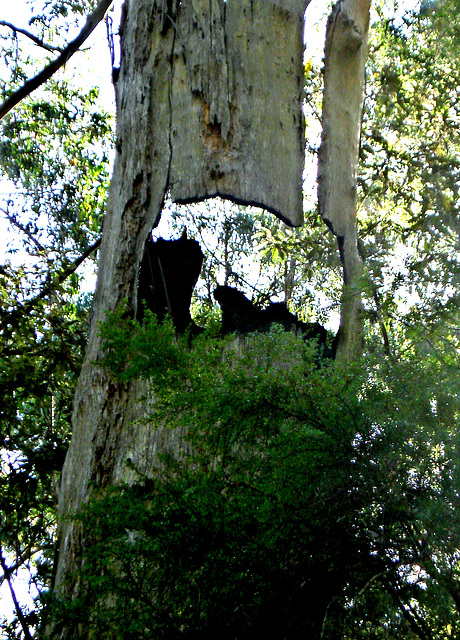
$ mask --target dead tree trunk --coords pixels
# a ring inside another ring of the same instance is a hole
[[[346,360],[352,359],[362,352],[363,342],[363,318],[361,292],[363,268],[359,253],[356,222],[357,200],[357,171],[365,81],[365,67],[368,49],[369,16],[371,0],[339,0],[334,6],[328,21],[326,37],[322,131],[322,141],[319,155],[318,174],[318,196],[320,212],[323,219],[337,237],[344,274],[344,285],[337,357]]]
[[[137,384],[119,384],[98,366],[103,351],[98,329],[107,312],[126,304],[127,313],[135,316],[137,275],[146,238],[160,215],[168,190],[173,200],[184,202],[220,195],[239,202],[259,204],[294,226],[302,223],[302,174],[304,163],[304,130],[302,113],[304,12],[310,0],[192,0],[125,0],[121,65],[117,86],[117,152],[104,225],[91,327],[86,355],[75,396],[72,439],[63,470],[59,500],[59,550],[55,586],[59,595],[73,600],[79,593],[79,582],[73,576],[81,560],[82,530],[66,516],[76,511],[89,496],[92,487],[104,487],[127,477],[126,461],[129,457],[139,468],[152,463],[156,449],[166,447],[169,436],[136,424],[137,400],[142,391]],[[52,638],[71,638],[70,630],[50,628]]]

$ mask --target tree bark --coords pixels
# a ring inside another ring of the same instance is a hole
[[[351,360],[363,351],[363,317],[361,293],[363,269],[362,261],[359,254],[356,219],[357,205],[357,172],[365,82],[365,68],[368,50],[369,17],[371,0],[340,0],[335,4],[328,20],[325,49],[324,86],[322,127],[322,141],[319,154],[318,173],[318,201],[322,218],[337,237],[343,269],[344,283],[337,354],[338,359]]]
[[[193,201],[216,195],[265,207],[293,226],[302,223],[302,174],[304,162],[304,132],[302,110],[303,70],[303,19],[308,0],[266,0],[256,3],[249,0],[130,0],[125,3],[123,27],[121,67],[117,83],[117,151],[104,224],[89,341],[74,401],[73,435],[62,473],[59,501],[59,557],[56,568],[55,589],[60,596],[73,600],[81,589],[75,573],[81,563],[82,529],[66,516],[77,511],[90,495],[93,487],[100,488],[131,478],[127,463],[128,459],[143,471],[152,466],[156,451],[178,446],[176,434],[140,424],[138,402],[145,390],[141,383],[120,384],[98,365],[103,355],[99,327],[108,313],[126,304],[127,314],[135,315],[137,276],[146,238],[159,218],[168,189],[174,201]],[[70,638],[70,629],[57,630],[50,625],[48,637]]]

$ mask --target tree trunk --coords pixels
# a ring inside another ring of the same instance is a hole
[[[121,384],[97,365],[103,355],[99,327],[107,313],[125,305],[127,314],[135,315],[137,276],[146,238],[159,218],[168,189],[174,201],[193,201],[216,195],[265,207],[293,226],[302,223],[302,174],[304,163],[304,132],[302,110],[303,80],[303,19],[308,0],[267,0],[255,3],[250,0],[127,0],[124,9],[121,67],[117,84],[117,152],[104,224],[91,326],[87,350],[74,401],[72,439],[62,473],[59,501],[59,556],[56,569],[55,588],[60,596],[73,600],[79,593],[79,581],[74,575],[81,562],[82,530],[66,516],[77,511],[94,487],[101,488],[131,477],[126,463],[129,458],[140,469],[151,467],[157,450],[177,446],[174,434],[140,425],[138,401],[144,390],[141,383]],[[54,638],[72,638],[72,631],[65,627],[58,632],[51,624],[47,634]]]
[[[319,154],[318,175],[318,196],[320,212],[323,219],[337,237],[343,269],[344,280],[337,358],[350,361],[362,352],[363,342],[363,318],[361,294],[363,267],[359,253],[356,222],[357,200],[357,171],[365,81],[365,67],[368,51],[369,16],[371,0],[339,0],[334,6],[328,21],[326,36],[322,130],[322,141]]]

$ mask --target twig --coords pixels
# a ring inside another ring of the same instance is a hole
[[[4,26],[7,27],[16,33],[20,33],[24,35],[34,42],[37,45],[42,48],[51,52],[58,51],[62,51],[61,47],[57,47],[47,44],[43,41],[28,31],[17,27],[10,23],[4,21],[0,21],[0,26]]]
[[[354,599],[355,603],[360,600],[360,599],[364,594],[366,590],[370,587],[373,582],[388,574],[391,570],[392,572],[393,570],[392,566],[379,573],[372,576],[360,591]]]
[[[32,242],[33,242],[40,252],[46,253],[45,249],[38,241],[28,229],[23,225],[11,214],[6,210],[0,207],[0,212],[4,214],[7,218],[10,223],[15,226],[23,232],[28,238]]]
[[[37,295],[21,304],[13,310],[3,314],[2,322],[8,321],[10,324],[14,321],[18,315],[30,312],[34,306],[54,290],[58,288],[69,276],[73,274],[76,270],[101,244],[101,237],[97,241],[87,248],[85,252],[54,277],[49,276],[40,292]]]
[[[102,0],[94,11],[88,17],[85,25],[77,37],[64,48],[59,56],[45,67],[35,76],[27,81],[0,105],[0,120],[13,108],[33,91],[47,81],[57,70],[61,68],[80,47],[84,43],[104,17],[107,10],[112,3],[112,0]]]
[[[41,553],[45,550],[46,546],[34,546],[29,543],[28,547],[21,552],[16,551],[16,561],[11,565],[7,569],[7,573],[0,576],[0,587],[3,583],[5,579],[6,580],[9,574],[15,573],[16,571],[24,565],[26,561],[31,560],[36,554]]]
[[[16,596],[12,583],[11,579],[12,571],[6,564],[2,551],[0,546],[0,564],[4,573],[4,576],[7,581],[10,592],[18,620],[23,630],[26,640],[33,640],[31,635],[23,613]]]
[[[73,274],[76,270],[101,244],[101,237],[87,249],[84,253],[71,263],[58,275],[53,278],[49,277],[48,281],[40,292],[34,297],[27,301],[24,305],[25,308],[29,309],[51,292],[62,284],[69,276]]]
[[[393,355],[391,351],[390,341],[387,329],[384,322],[383,317],[382,311],[381,298],[377,288],[377,286],[373,285],[373,296],[377,311],[377,316],[380,329],[382,337],[384,348],[384,353],[393,361]]]

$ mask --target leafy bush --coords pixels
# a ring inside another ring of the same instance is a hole
[[[434,525],[440,513],[452,523],[455,495],[446,438],[429,398],[429,384],[422,389],[413,367],[362,364],[359,369],[343,371],[335,364],[317,365],[314,346],[276,329],[269,334],[248,336],[243,344],[206,335],[196,340],[190,349],[187,338],[176,338],[169,323],[159,325],[153,316],[143,327],[117,317],[111,317],[102,329],[107,349],[104,365],[123,380],[140,375],[150,380],[156,400],[150,420],[184,430],[187,446],[174,456],[160,455],[147,477],[139,475],[139,483],[114,487],[96,496],[77,517],[87,531],[82,579],[86,587],[80,600],[64,606],[64,616],[75,619],[75,637],[134,638],[298,638],[414,638],[423,625],[417,617],[432,615],[428,626],[441,630],[458,623],[452,594],[457,580],[455,566],[444,554],[447,531]],[[435,604],[440,595],[450,604],[442,610]]]

